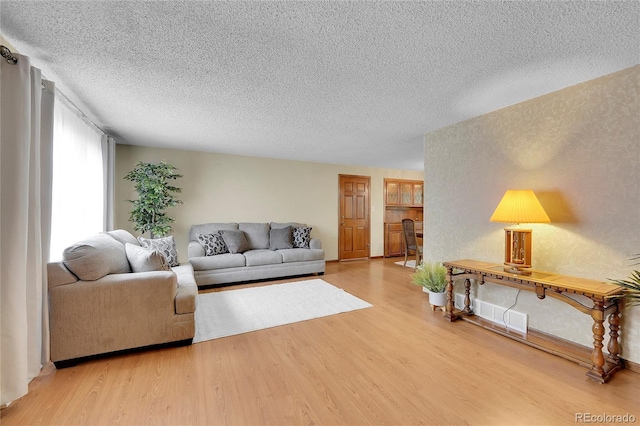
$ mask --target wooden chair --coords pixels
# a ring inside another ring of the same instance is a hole
[[[415,255],[415,268],[419,265],[423,257],[423,249],[422,245],[418,245],[418,240],[416,236],[415,225],[414,220],[410,219],[403,219],[402,222],[405,251],[405,258],[403,268],[406,267],[407,260],[409,255]]]

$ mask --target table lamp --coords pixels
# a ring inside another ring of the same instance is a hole
[[[507,190],[490,219],[491,222],[516,223],[514,227],[505,228],[505,271],[518,274],[531,274],[527,269],[531,267],[532,230],[520,228],[519,223],[550,223],[549,218],[532,190]]]

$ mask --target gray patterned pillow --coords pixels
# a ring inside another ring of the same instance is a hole
[[[303,248],[310,249],[310,235],[312,228],[310,227],[296,227],[292,229],[293,241],[293,248]]]
[[[168,237],[153,239],[147,239],[142,237],[138,237],[138,242],[139,240],[141,246],[145,248],[157,250],[165,257],[169,266],[173,267],[179,265],[177,253],[173,236]]]
[[[229,253],[229,250],[224,240],[220,231],[209,234],[205,234],[197,233],[197,238],[201,245],[205,248],[205,252],[206,256],[211,256],[220,254]]]

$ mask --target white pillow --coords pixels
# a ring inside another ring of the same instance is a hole
[[[164,256],[157,250],[147,249],[130,243],[126,243],[125,247],[126,254],[133,273],[140,272],[171,270]]]

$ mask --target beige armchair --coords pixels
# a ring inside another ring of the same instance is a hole
[[[81,251],[90,252],[90,256],[85,256],[83,268],[78,268],[77,258],[70,261],[48,263],[48,282],[50,311],[51,359],[58,368],[69,366],[86,357],[129,349],[164,344],[190,344],[195,332],[195,313],[197,289],[191,264],[180,265],[168,270],[141,272],[123,272],[127,267],[120,256],[118,244],[122,246],[122,254],[125,246],[115,238],[111,242],[105,236],[114,237],[104,232],[100,237],[81,242]],[[107,274],[96,279],[79,279],[67,266],[82,276],[88,274],[95,278],[97,270],[105,265],[119,272]],[[123,231],[114,231],[133,245],[135,238],[127,238]]]

